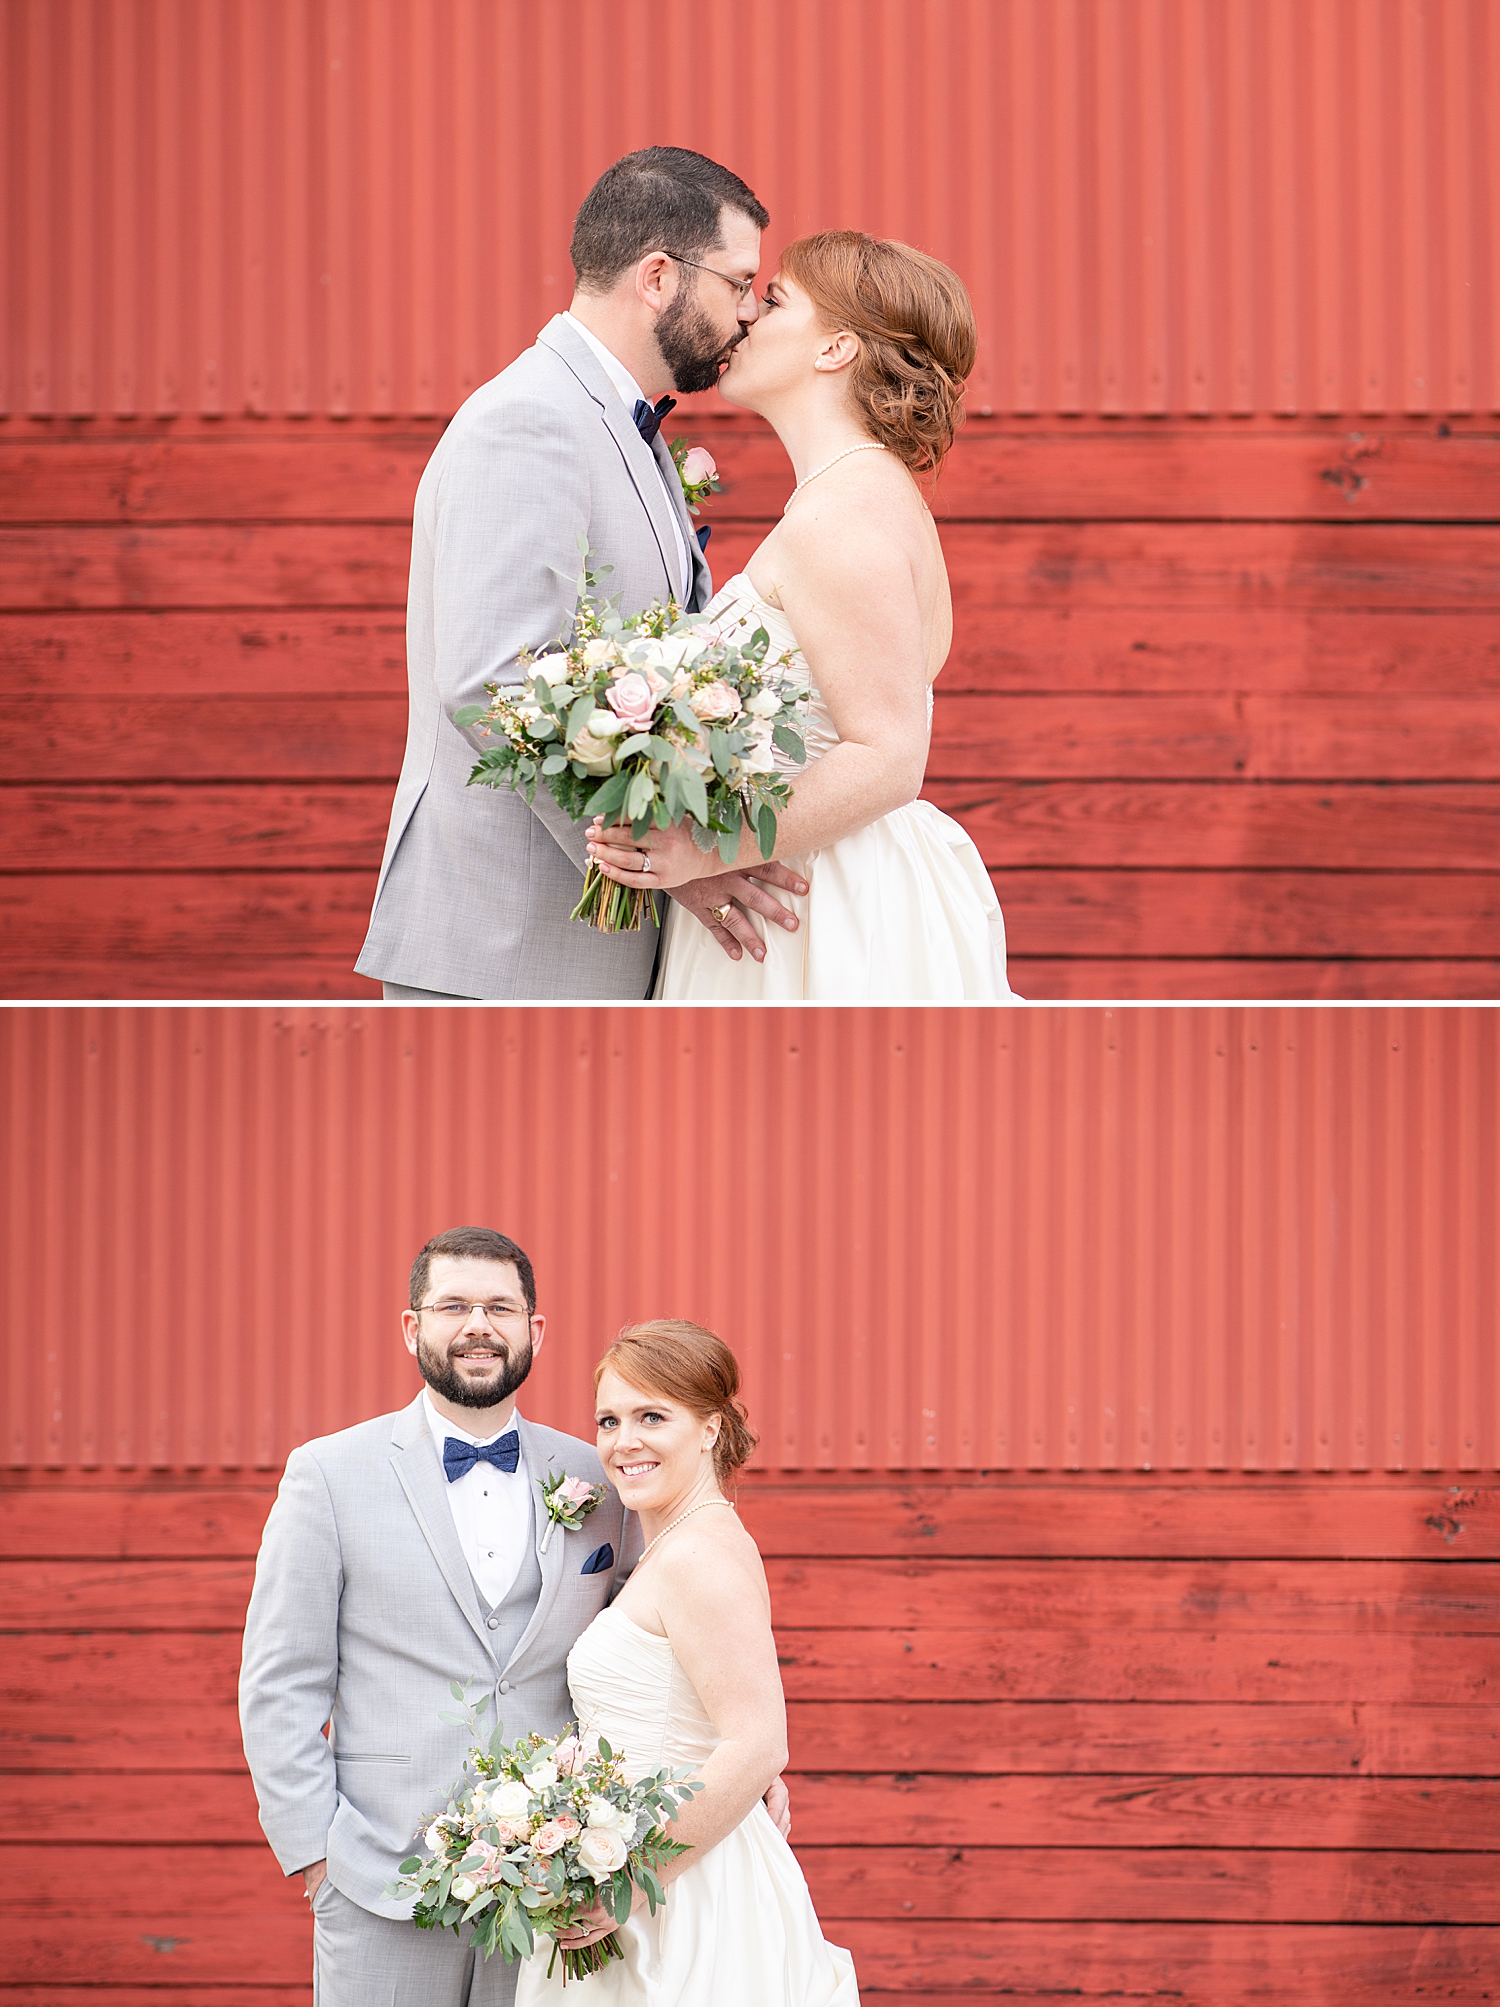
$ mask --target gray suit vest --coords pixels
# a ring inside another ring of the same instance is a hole
[[[503,1671],[513,1654],[535,1611],[542,1587],[542,1572],[536,1549],[535,1504],[535,1486],[528,1476],[528,1496],[531,1509],[528,1517],[524,1556],[516,1577],[507,1593],[498,1605],[489,1605],[476,1587],[476,1591],[498,1667]]]

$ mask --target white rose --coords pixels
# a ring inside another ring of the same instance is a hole
[[[610,775],[614,769],[613,749],[608,740],[596,737],[586,725],[570,741],[567,749],[570,757],[583,764],[587,774],[598,777]],[[614,723],[619,729],[619,720]]]
[[[578,1843],[577,1855],[580,1867],[598,1883],[608,1878],[624,1864],[628,1853],[627,1843],[619,1832],[591,1825],[585,1830]]]
[[[623,721],[606,706],[598,704],[590,717],[586,729],[597,738],[611,738],[620,734],[626,729]]]
[[[524,1818],[529,1811],[532,1794],[526,1784],[513,1780],[507,1780],[494,1788],[489,1795],[490,1808],[498,1818]]]
[[[556,1765],[547,1759],[540,1759],[524,1772],[526,1783],[534,1793],[555,1785],[559,1779]]]
[[[611,658],[614,651],[614,644],[608,637],[596,637],[585,644],[582,653],[584,662],[591,667],[595,667]]]
[[[424,1842],[429,1851],[435,1855],[442,1852],[446,1847],[448,1836],[447,1830],[435,1822],[424,1833]]]
[[[770,730],[762,725],[753,736],[741,758],[743,772],[753,775],[769,774],[775,771],[773,739]]]
[[[591,1796],[587,1803],[585,1823],[591,1830],[622,1831],[627,1822],[633,1823],[633,1815],[601,1796]]]
[[[465,1903],[472,1901],[479,1891],[479,1883],[473,1876],[463,1875],[454,1879],[450,1886],[450,1893],[453,1899]]]
[[[782,708],[782,699],[778,693],[769,689],[760,689],[749,699],[746,708],[752,716],[761,719],[773,718]]]

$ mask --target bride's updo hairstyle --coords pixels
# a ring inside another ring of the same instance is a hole
[[[792,242],[781,254],[780,268],[807,295],[830,330],[846,330],[858,338],[862,350],[848,372],[857,411],[873,437],[898,455],[913,473],[936,472],[951,447],[962,416],[963,387],[977,359],[977,329],[969,296],[957,274],[937,259],[894,240],[878,240],[857,231],[831,231]]]
[[[605,1352],[594,1372],[595,1388],[607,1368],[644,1394],[657,1394],[682,1405],[703,1421],[717,1414],[721,1424],[713,1450],[716,1475],[722,1488],[731,1483],[735,1472],[748,1461],[759,1440],[749,1428],[745,1410],[739,1402],[740,1372],[732,1351],[716,1334],[691,1321],[663,1319],[626,1327]]]

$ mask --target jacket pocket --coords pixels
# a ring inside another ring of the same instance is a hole
[[[387,1764],[409,1764],[413,1760],[409,1754],[345,1751],[334,1749],[336,1764],[370,1763]]]

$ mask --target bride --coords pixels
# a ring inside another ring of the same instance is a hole
[[[722,1489],[756,1444],[737,1401],[739,1370],[726,1344],[694,1323],[663,1321],[628,1328],[605,1354],[596,1372],[596,1416],[600,1459],[625,1505],[638,1513],[646,1543],[642,1558],[617,1597],[580,1636],[567,1659],[570,1691],[579,1725],[622,1751],[631,1778],[665,1764],[692,1768],[706,1788],[680,1809],[668,1832],[691,1848],[659,1871],[667,1902],[653,1919],[639,1890],[635,1912],[617,1931],[625,1956],[563,1990],[562,1969],[548,1980],[549,1944],[520,1966],[516,2007],[576,1999],[589,2007],[859,2007],[852,1958],[823,1939],[797,1860],[760,1801],[786,1759],[785,1712],[761,1557]],[[616,1927],[601,1910],[560,1941],[591,1942]]]
[[[761,960],[743,958],[727,932],[711,932],[672,905],[655,992],[657,999],[1014,1000],[1007,981],[1004,920],[981,858],[960,825],[917,797],[925,774],[934,683],[952,644],[952,606],[940,538],[915,476],[936,472],[952,443],[978,339],[966,290],[949,267],[904,245],[839,230],[792,243],[719,384],[724,397],[767,418],[788,450],[798,481],[782,519],[701,616],[726,636],[766,628],[772,659],[788,650],[811,680],[805,768],[777,759],[792,780],[794,796],[780,820],[774,857],[804,878],[809,891],[790,900],[803,924],[789,934],[744,909],[765,944]],[[702,853],[682,826],[632,839],[629,828],[594,822],[589,851],[617,883],[670,889],[726,870],[717,852]],[[737,868],[760,863],[758,844],[746,830]]]

